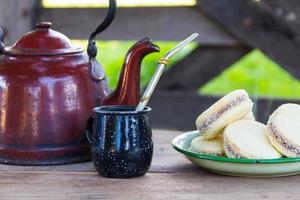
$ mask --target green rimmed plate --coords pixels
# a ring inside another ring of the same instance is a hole
[[[173,148],[179,152],[185,155],[187,158],[200,167],[205,169],[209,171],[221,174],[234,176],[255,177],[271,177],[286,176],[300,174],[300,158],[291,158],[269,159],[242,159],[234,158],[220,157],[197,153],[189,150],[190,144],[193,139],[198,136],[198,131],[190,131],[182,134],[173,139],[172,144]]]

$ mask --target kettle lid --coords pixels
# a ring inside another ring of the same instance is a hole
[[[83,49],[78,47],[73,46],[69,38],[63,34],[54,30],[50,29],[52,22],[40,22],[36,24],[36,29],[26,34],[21,38],[12,46],[4,48],[4,53],[12,55],[38,56],[50,56],[70,54],[78,53],[83,52]]]

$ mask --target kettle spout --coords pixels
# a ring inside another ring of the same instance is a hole
[[[153,52],[159,52],[160,48],[152,42],[150,38],[144,38],[132,46],[127,53],[121,72],[116,90],[109,95],[108,97],[103,100],[102,105],[122,105],[135,106],[138,104],[140,96],[140,75],[141,63],[144,57],[149,54]]]

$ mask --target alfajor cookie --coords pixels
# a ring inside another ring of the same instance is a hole
[[[267,135],[271,143],[284,155],[288,157],[300,157],[300,105],[296,104],[290,104],[284,104],[277,108],[272,114],[269,118],[267,125]]]
[[[249,120],[255,120],[255,118],[253,112],[251,112],[249,113],[242,118],[242,119]]]
[[[266,135],[266,126],[258,122],[251,120],[239,120],[234,122],[226,127],[223,134],[224,146],[224,150],[226,155],[231,158],[239,158],[260,159],[270,159],[281,158],[281,154],[275,149],[269,141]]]
[[[229,124],[237,120],[242,118],[252,111],[253,103],[250,99],[246,91],[244,90],[238,90],[231,92],[219,100],[199,116],[196,121],[196,125],[199,132],[205,139],[210,139],[215,137]]]
[[[209,140],[205,140],[202,136],[197,136],[199,137],[194,138],[191,143],[190,150],[198,153],[207,154],[211,155],[220,156],[224,155],[223,142],[222,136],[219,136],[215,138]]]

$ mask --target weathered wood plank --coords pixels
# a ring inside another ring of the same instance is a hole
[[[153,109],[150,115],[152,123],[155,128],[173,129],[180,130],[195,130],[195,125],[194,123],[197,116],[218,100],[221,96],[203,96],[197,95],[194,90],[190,92],[188,91],[158,91],[154,93],[154,94],[149,103],[149,104]],[[296,103],[300,104],[300,100],[296,100],[267,98],[263,98],[251,97],[255,104],[255,109],[254,111],[258,121],[266,123],[270,114],[280,105],[284,103]]]
[[[16,39],[23,35],[32,29],[32,23],[34,15],[34,11],[36,4],[37,0],[0,0],[0,26],[4,29],[5,35],[5,41],[6,45],[11,45],[12,43],[16,41]]]
[[[175,131],[153,130],[153,140],[155,145],[154,148],[154,154],[152,164],[150,170],[150,172],[156,173],[161,172],[171,173],[176,172],[191,172],[198,171],[197,167],[195,166],[183,157],[179,155],[176,151],[172,149],[171,145],[170,145],[173,138],[180,134],[180,132]],[[45,166],[22,166],[4,165],[0,165],[0,171],[60,171],[73,171],[92,172],[96,172],[92,162],[86,162],[84,163],[80,163],[67,165]]]
[[[299,67],[300,47],[300,30],[298,26],[297,31],[290,29],[288,25],[275,16],[274,12],[264,6],[266,1],[260,1],[246,0],[242,1],[238,0],[224,0],[220,1],[216,0],[199,0],[198,5],[203,11],[221,24],[229,31],[239,38],[245,43],[254,48],[258,48],[274,60],[291,72]],[[293,74],[299,79],[299,74]]]
[[[207,46],[203,46],[201,45],[185,58],[177,63],[169,70],[166,73],[161,79],[159,85],[158,84],[159,89],[176,90],[198,90],[198,88],[219,74],[229,66],[236,61],[246,54],[251,50],[250,48],[245,46],[237,47],[227,47]]]
[[[297,0],[285,0],[287,1],[277,0],[267,1],[263,0],[265,1],[261,1],[259,5],[267,12],[271,15],[278,21],[285,26],[286,26],[290,29],[292,33],[290,34],[294,34],[298,35],[300,31],[300,2]]]
[[[110,40],[137,40],[146,36],[148,36],[156,40],[181,40],[193,32],[200,32],[199,42],[207,44],[237,45],[240,42],[234,38],[209,19],[195,7],[160,7],[148,8],[119,8],[117,16],[111,27],[100,36],[99,39]],[[97,26],[106,14],[107,10],[103,8],[75,9],[43,9],[40,13],[41,15],[39,20],[52,21],[54,24],[54,28],[64,33],[74,39],[87,39],[89,35]]]
[[[300,192],[297,187],[300,180],[299,176],[288,177],[272,179],[264,178],[259,179],[255,178],[237,178],[211,174],[200,169],[198,173],[149,173],[142,177],[131,179],[109,179],[98,176],[95,172],[24,172],[20,171],[16,172],[0,172],[0,188],[1,200],[13,199],[17,200],[22,199],[39,200],[48,199],[62,200],[109,199],[119,200],[128,199],[169,199],[176,200],[197,199],[201,200],[212,199],[222,199],[227,200],[238,199],[242,200],[255,199],[283,199],[298,200],[300,197]]]

